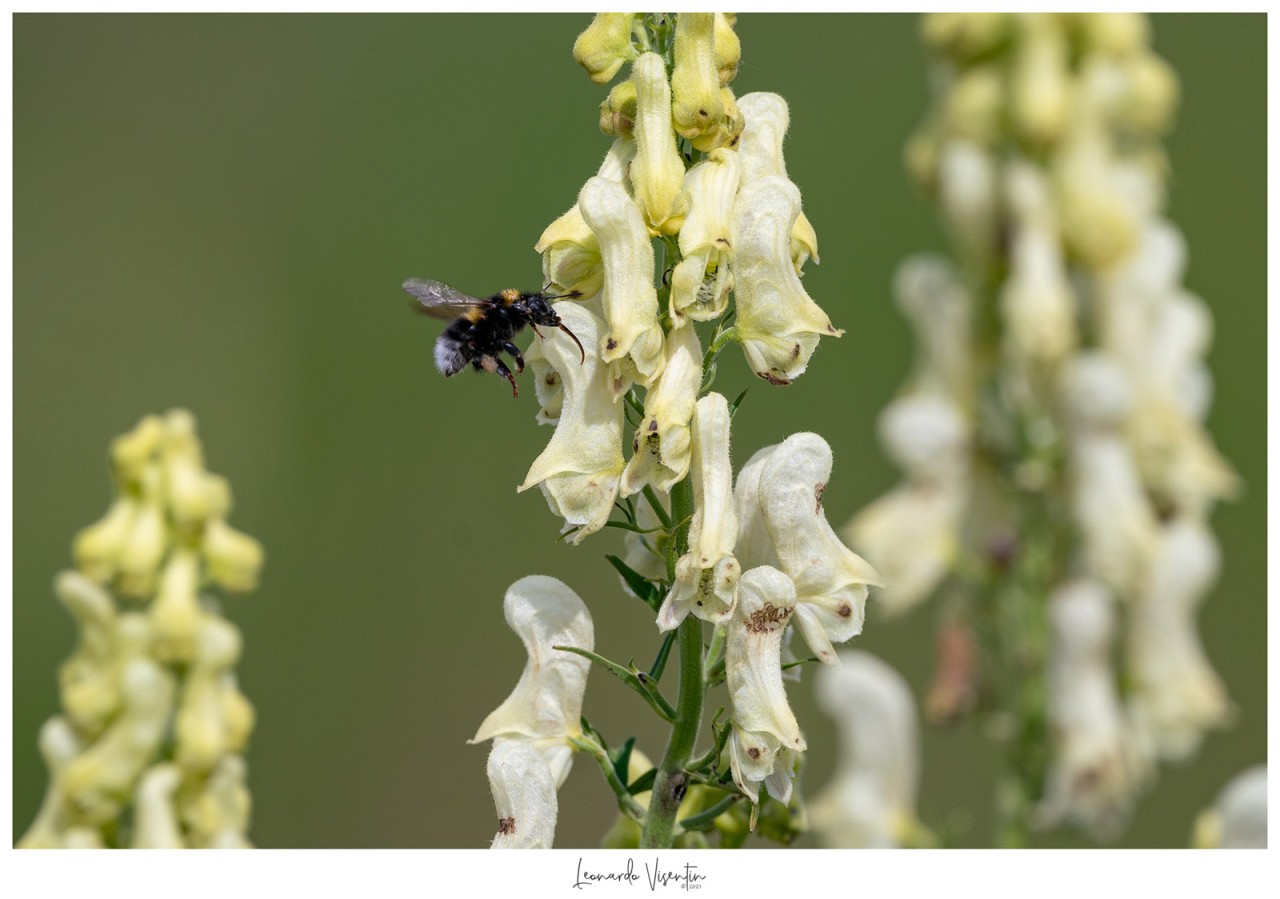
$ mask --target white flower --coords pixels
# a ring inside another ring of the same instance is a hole
[[[605,325],[588,310],[575,304],[560,304],[557,309],[564,322],[589,350],[584,362],[575,343],[560,332],[550,332],[544,339],[543,354],[563,382],[563,402],[556,429],[547,446],[532,465],[519,491],[540,485],[554,514],[564,517],[566,528],[579,527],[571,539],[576,543],[603,527],[613,509],[624,464],[621,448],[624,406],[612,398],[606,369],[596,352]]]
[[[894,286],[898,307],[913,326],[919,347],[915,369],[909,383],[917,389],[962,401],[968,395],[972,368],[970,344],[972,305],[953,263],[943,257],[931,254],[916,254],[903,261],[895,275]]]
[[[765,783],[772,797],[785,804],[790,801],[795,762],[807,746],[785,696],[780,659],[782,633],[795,608],[795,590],[790,578],[774,568],[763,566],[746,571],[739,580],[737,609],[727,627],[725,664],[726,684],[730,697],[733,729],[727,745],[734,782],[752,801],[758,803],[759,783]]]
[[[593,297],[601,291],[604,276],[600,247],[595,235],[583,216],[576,201],[574,206],[546,228],[535,246],[535,251],[542,255],[544,282],[556,293],[578,292],[585,297]],[[635,154],[635,141],[628,139],[614,140],[596,175],[623,185],[625,189],[629,182],[627,175],[630,164]]]
[[[1074,348],[1076,341],[1076,303],[1068,278],[1048,182],[1037,167],[1023,160],[1009,165],[1006,175],[1006,189],[1015,224],[1009,254],[1009,272],[999,296],[1005,325],[1005,347],[1012,359],[1018,362],[1056,363]]]
[[[1267,826],[1267,765],[1256,765],[1234,776],[1219,793],[1212,808],[1202,813],[1196,821],[1194,844],[1196,848],[1263,849],[1268,847]]]
[[[825,791],[810,804],[811,822],[825,846],[836,848],[891,848],[903,845],[916,825],[915,807],[918,789],[920,744],[916,709],[911,690],[904,678],[885,662],[865,652],[845,650],[839,654],[840,665],[824,668],[817,674],[816,695],[819,706],[835,720],[840,750],[835,775]]]
[[[185,848],[174,799],[174,795],[181,781],[181,773],[178,767],[172,764],[158,764],[148,769],[140,778],[134,795],[135,823],[132,848],[167,849]]]
[[[1162,759],[1179,760],[1194,754],[1206,730],[1229,722],[1232,710],[1224,686],[1207,659],[1196,630],[1196,610],[1218,578],[1221,552],[1213,535],[1204,522],[1183,517],[1163,526],[1146,586],[1130,605],[1127,664],[1131,686],[1130,705],[1135,727],[1146,749]]]
[[[686,173],[685,187],[690,199],[690,211],[680,231],[679,242],[682,258],[672,272],[670,303],[670,314],[677,326],[684,324],[688,318],[698,321],[711,320],[721,315],[727,306],[729,292],[734,284],[732,269],[733,252],[732,213],[741,178],[739,154],[718,148]]]
[[[242,757],[228,754],[221,759],[197,792],[179,793],[179,815],[189,828],[191,846],[198,848],[234,849],[253,848],[246,836],[251,810],[251,797],[246,785],[248,767]]]
[[[632,445],[633,454],[622,475],[620,493],[625,496],[636,494],[648,483],[664,492],[683,479],[689,470],[692,440],[690,426],[702,381],[702,351],[694,327],[675,329],[666,339],[666,360],[657,383],[645,396],[643,417],[636,430]]]
[[[658,614],[659,631],[673,630],[691,613],[703,620],[718,624],[726,621],[733,612],[740,569],[734,553],[737,529],[729,451],[730,419],[726,399],[718,393],[710,393],[697,402],[693,420],[692,479],[695,511],[690,526],[687,553],[676,562],[676,579]]]
[[[967,482],[968,424],[951,402],[936,395],[925,393],[904,395],[889,405],[880,417],[881,440],[907,476],[902,484],[862,509],[848,524],[844,532],[848,543],[875,565],[887,584],[876,595],[877,604],[891,614],[900,614],[927,598],[949,572],[959,545],[959,532],[969,491]]]
[[[742,185],[735,204],[734,253],[737,334],[753,372],[776,385],[788,384],[805,370],[821,335],[840,336],[844,332],[835,328],[820,307],[807,295],[789,259],[789,236],[800,209],[800,192],[785,177],[770,175]]]
[[[833,643],[844,642],[862,631],[868,587],[882,584],[873,567],[843,544],[831,528],[822,509],[822,498],[832,471],[831,447],[817,434],[799,432],[778,445],[758,452],[742,470],[735,487],[740,533],[737,555],[744,568],[774,563],[793,580],[797,596],[796,627],[816,656],[827,665],[837,663]]]
[[[959,138],[947,140],[942,146],[938,161],[938,190],[939,202],[952,231],[968,253],[982,259],[991,251],[996,237],[998,175],[996,161],[992,153],[976,142]]]
[[[638,149],[630,170],[636,204],[653,233],[676,234],[687,210],[687,198],[683,192],[684,164],[676,145],[676,136],[672,126],[672,101],[665,63],[657,53],[643,53],[632,65],[632,76],[637,92],[637,111],[633,134]]]
[[[1069,820],[1084,826],[1101,838],[1114,836],[1125,821],[1143,774],[1139,755],[1125,721],[1110,660],[1115,627],[1111,600],[1105,589],[1094,581],[1078,580],[1059,587],[1050,598],[1051,647],[1047,672],[1047,704],[1054,754],[1046,782],[1044,798],[1036,810],[1037,824],[1048,827]]]
[[[788,178],[783,153],[783,145],[789,125],[789,111],[785,100],[775,93],[756,92],[737,98],[737,105],[744,122],[737,150],[743,166],[742,180],[744,185],[772,176]],[[797,203],[797,212],[792,223],[788,223],[789,242],[788,249],[795,271],[799,274],[809,257],[819,263],[816,232]]]
[[[569,646],[587,650],[594,649],[594,633],[590,614],[579,596],[556,578],[535,575],[522,578],[509,588],[504,599],[504,616],[525,646],[529,658],[519,682],[505,701],[483,721],[470,744],[495,739],[487,767],[499,819],[499,829],[492,848],[547,848],[551,845],[557,813],[556,791],[568,775],[572,761],[571,739],[581,734],[580,719],[590,660],[553,647]]]
[[[535,575],[523,578],[509,587],[504,600],[504,613],[508,624],[523,642],[529,657],[521,678],[509,697],[483,721],[475,736],[468,742],[475,743],[498,737],[526,740],[544,755],[557,786],[562,783],[572,762],[570,738],[580,734],[580,717],[590,661],[578,655],[553,649],[554,646],[570,646],[587,650],[595,649],[593,626],[587,607],[574,591],[555,578]]]
[[[551,848],[558,814],[557,783],[542,753],[524,740],[495,738],[487,765],[487,770],[498,818],[498,830],[489,848],[503,849]]]
[[[1156,522],[1122,433],[1123,425],[1132,411],[1132,389],[1122,369],[1104,353],[1092,351],[1075,356],[1063,369],[1060,385],[1069,423],[1069,453],[1072,511],[1082,539],[1083,562],[1088,570],[1124,598],[1135,594],[1144,580],[1156,540]]]
[[[663,358],[663,333],[658,321],[658,299],[653,283],[654,255],[648,232],[639,211],[621,184],[606,178],[595,177],[588,180],[579,194],[579,209],[599,242],[604,270],[602,304],[609,331],[595,343],[603,363],[630,362],[622,368],[647,386],[660,374]],[[616,398],[628,387],[621,374],[615,372],[611,386]]]
[[[17,848],[57,848],[65,845],[68,830],[74,827],[77,819],[63,785],[66,768],[83,750],[83,745],[71,723],[64,717],[56,716],[46,721],[39,731],[38,743],[40,751],[49,773],[50,781],[41,807],[34,821],[17,844]]]

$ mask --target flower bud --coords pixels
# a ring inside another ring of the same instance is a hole
[[[184,769],[194,772],[207,772],[229,751],[230,733],[223,702],[223,678],[234,666],[240,657],[241,639],[238,630],[229,621],[207,614],[200,617],[194,654],[184,682],[180,703],[175,722],[176,760]]]
[[[667,81],[665,63],[660,55],[645,52],[632,66],[632,77],[637,89],[637,115],[634,132],[637,149],[631,172],[635,201],[652,233],[675,234],[679,230],[687,208],[687,199],[682,190],[684,163],[677,148],[672,123],[671,90]]]
[[[741,55],[741,44],[733,28],[732,14],[717,12],[714,16],[714,50],[715,64],[720,84],[727,85],[736,77]]]
[[[162,661],[173,663],[187,663],[194,658],[196,650],[196,638],[201,616],[197,594],[199,583],[199,556],[190,549],[177,549],[171,556],[166,566],[155,598],[148,610],[149,620],[154,636],[154,654]]]
[[[256,587],[264,558],[263,546],[256,539],[233,528],[222,519],[218,518],[208,522],[204,530],[201,552],[207,565],[209,578],[224,589],[239,592],[250,591]]]
[[[714,47],[714,13],[684,12],[677,17],[674,41],[674,63],[671,76],[672,108],[671,113],[675,129],[680,136],[691,139],[710,134],[717,129],[724,112],[721,100],[721,86]]]
[[[625,62],[635,58],[636,51],[632,43],[632,30],[634,13],[597,13],[592,22],[576,39],[573,50],[574,59],[585,69],[593,82],[602,84],[610,82]]]
[[[628,80],[615,85],[600,106],[600,128],[603,133],[621,138],[628,138],[632,136],[636,115],[637,101],[634,81]]]
[[[174,796],[181,779],[179,769],[171,764],[159,764],[148,769],[141,777],[134,794],[135,822],[132,849],[176,849],[185,848],[177,815]]]
[[[76,565],[87,577],[98,583],[107,583],[115,576],[119,562],[119,558],[134,526],[140,507],[138,500],[127,494],[121,494],[116,498],[103,518],[79,532],[74,539],[73,550]]]
[[[66,768],[83,751],[83,744],[69,721],[60,715],[47,720],[40,730],[38,740],[41,755],[48,769],[50,780],[40,809],[30,827],[17,843],[19,849],[60,848],[65,846],[68,830],[75,825],[77,817],[67,798],[63,785]]]
[[[79,643],[73,654],[58,667],[58,678],[62,704],[68,717],[80,733],[90,737],[97,736],[119,707],[120,701],[116,671],[113,666],[118,648],[118,618],[114,603],[109,594],[79,572],[62,572],[55,582],[55,592],[79,626]]]
[[[191,845],[196,848],[239,849],[252,847],[246,836],[251,810],[251,797],[246,785],[247,767],[243,758],[229,755],[222,758],[198,791],[180,799],[180,814],[191,834]]]

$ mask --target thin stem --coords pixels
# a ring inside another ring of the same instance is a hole
[[[691,615],[680,624],[678,631],[680,666],[676,715],[663,759],[657,771],[649,808],[640,837],[640,848],[670,848],[676,836],[676,815],[689,783],[689,775],[685,769],[698,737],[701,721],[704,689],[701,620]],[[688,523],[693,507],[692,486],[687,477],[671,489],[672,518],[680,522],[673,535],[668,556],[669,577],[674,580],[675,562],[688,548]]]
[[[663,506],[659,498],[651,485],[646,484],[643,489],[643,495],[655,514],[664,529],[670,531],[672,528],[672,519]]]

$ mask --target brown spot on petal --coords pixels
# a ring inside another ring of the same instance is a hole
[[[654,418],[650,423],[648,430],[652,432],[658,430],[658,422]]]
[[[750,758],[754,759],[758,759],[760,757],[761,753],[760,749],[756,747],[752,747],[747,750],[747,754]]]
[[[791,382],[784,376],[774,374],[773,370],[766,372],[757,372],[757,375],[775,386],[787,386]]]
[[[827,486],[824,482],[816,485],[815,492],[816,501],[815,514],[821,513],[822,509],[822,500]]]
[[[781,609],[767,602],[762,608],[755,611],[744,621],[744,625],[749,632],[756,633],[764,633],[774,630],[777,626],[785,623],[792,613],[793,609]]]
[[[606,342],[606,350],[613,350],[618,346],[617,341],[613,337],[609,337]]]
[[[847,618],[851,616],[852,612],[851,606],[847,603],[841,603],[836,610],[837,615],[842,618]]]
[[[801,351],[801,345],[797,343],[793,347],[792,353],[791,354],[793,359],[799,358]]]
[[[514,816],[500,818],[498,824],[498,833],[504,835],[509,835],[515,833],[516,829]]]

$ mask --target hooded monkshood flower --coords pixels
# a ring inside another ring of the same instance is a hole
[[[911,393],[897,399],[883,411],[880,420],[881,441],[906,475],[902,484],[863,508],[843,530],[849,544],[874,563],[887,582],[877,596],[877,604],[893,614],[903,613],[928,597],[949,573],[959,545],[959,532],[968,495],[968,423],[948,399],[929,393]]]
[[[613,509],[624,464],[621,448],[624,407],[611,396],[607,369],[597,354],[605,325],[585,307],[562,302],[557,308],[563,321],[588,349],[584,362],[575,343],[560,332],[551,332],[543,338],[543,355],[563,383],[563,399],[556,429],[547,446],[532,465],[519,492],[539,484],[554,514],[564,517],[567,528],[579,527],[571,539],[576,543],[603,527]]]
[[[666,339],[666,361],[657,383],[645,396],[644,417],[637,428],[632,446],[633,454],[623,473],[620,490],[625,497],[639,492],[647,483],[664,492],[685,477],[689,470],[691,449],[690,425],[702,380],[702,352],[694,327],[674,330]]]
[[[732,732],[727,744],[734,783],[754,802],[758,803],[759,783],[764,783],[772,797],[785,804],[790,801],[795,762],[807,746],[787,701],[782,677],[780,656],[783,631],[795,608],[795,589],[789,577],[776,569],[764,565],[745,572],[739,580],[737,609],[727,626],[725,663],[726,681],[731,703]]]
[[[579,195],[579,209],[598,241],[604,269],[602,303],[608,330],[596,343],[601,361],[612,366],[610,389],[615,399],[625,392],[633,378],[649,386],[660,373],[663,362],[663,332],[658,320],[658,299],[653,282],[654,254],[648,231],[634,202],[620,183],[596,176],[587,181]]]
[[[1236,775],[1219,793],[1213,806],[1198,817],[1195,825],[1194,848],[1263,849],[1268,847],[1267,830],[1267,765],[1256,765]]]
[[[972,366],[970,343],[972,316],[972,304],[954,264],[940,255],[914,254],[902,262],[895,275],[894,288],[898,307],[911,324],[919,347],[913,372],[908,382],[911,389],[937,394],[963,403],[968,397]]]
[[[599,293],[603,285],[604,274],[600,247],[596,236],[585,220],[579,206],[576,202],[573,207],[545,229],[535,246],[535,251],[542,255],[542,265],[544,280],[550,292],[567,294],[575,291],[588,298]],[[635,153],[635,141],[620,139],[615,141],[606,155],[596,176],[628,186],[627,170]]]
[[[693,419],[692,482],[695,509],[688,537],[688,552],[677,561],[675,582],[658,613],[659,631],[674,630],[690,612],[702,620],[720,624],[733,613],[740,567],[733,553],[738,531],[729,454],[730,418],[726,399],[718,393],[711,393],[698,401]]]
[[[1048,667],[1047,702],[1054,754],[1046,781],[1045,795],[1036,813],[1039,825],[1049,827],[1066,820],[1075,821],[1101,837],[1114,836],[1125,821],[1142,777],[1141,759],[1127,727],[1116,689],[1110,658],[1114,632],[1112,601],[1103,587],[1094,581],[1080,580],[1060,586],[1049,599],[1052,645]]]
[[[903,676],[883,661],[865,652],[841,651],[839,665],[818,671],[815,694],[820,707],[836,721],[841,756],[831,784],[809,807],[811,822],[825,846],[836,848],[893,848],[908,841],[916,826],[915,808],[918,785],[920,752],[917,716],[911,691]]]
[[[1069,453],[1072,511],[1080,531],[1084,563],[1087,569],[1123,598],[1135,595],[1143,583],[1154,547],[1157,531],[1154,515],[1143,489],[1121,429],[1132,410],[1132,391],[1123,370],[1105,353],[1092,351],[1072,357],[1062,372],[1060,386],[1069,424]]]
[[[789,125],[789,111],[785,100],[777,94],[765,92],[754,92],[737,99],[737,106],[744,123],[737,151],[743,162],[743,184],[749,184],[769,176],[787,177],[783,151],[783,145]],[[819,263],[816,232],[801,209],[789,227],[789,250],[795,270],[798,275],[809,258]]]
[[[844,332],[835,328],[820,307],[807,295],[790,260],[790,235],[802,202],[797,188],[783,176],[771,175],[743,184],[735,203],[733,244],[737,310],[736,331],[753,372],[773,384],[786,385],[805,370],[821,335],[840,336]]]
[[[825,439],[814,433],[800,433],[791,436],[781,444],[761,450],[742,468],[735,489],[740,532],[737,554],[742,565],[775,564],[793,580],[797,596],[796,627],[816,656],[826,664],[837,664],[833,643],[844,642],[861,632],[869,586],[882,586],[876,570],[839,540],[826,518],[821,503],[832,469],[832,453]]]
[[[584,657],[554,649],[558,645],[593,650],[594,634],[589,611],[576,593],[555,578],[534,575],[523,578],[509,587],[504,600],[505,619],[525,645],[529,660],[512,694],[483,721],[471,744],[495,738],[495,746],[489,762],[489,775],[499,815],[499,837],[512,836],[514,840],[495,840],[494,847],[536,845],[549,845],[555,822],[555,791],[567,777],[572,761],[572,738],[580,734],[580,716],[590,662]]]
[[[739,156],[728,150],[713,150],[707,158],[690,169],[685,177],[685,188],[690,199],[690,211],[680,231],[679,242],[682,258],[672,272],[670,303],[670,315],[679,328],[690,318],[696,321],[706,321],[719,317],[725,310],[734,281],[731,266],[733,258],[732,234],[733,226],[732,213],[741,178]]]
[[[1224,685],[1208,661],[1196,630],[1196,610],[1219,576],[1220,551],[1214,536],[1204,522],[1183,517],[1163,526],[1145,589],[1130,603],[1127,665],[1131,687],[1129,699],[1134,726],[1145,750],[1162,759],[1181,760],[1196,752],[1206,730],[1226,724],[1231,716],[1231,706]]]
[[[687,198],[683,191],[684,163],[676,145],[676,136],[673,130],[671,92],[663,59],[657,53],[644,53],[632,65],[632,76],[637,92],[636,118],[633,131],[637,148],[631,171],[636,203],[653,233],[676,234],[687,210]]]

